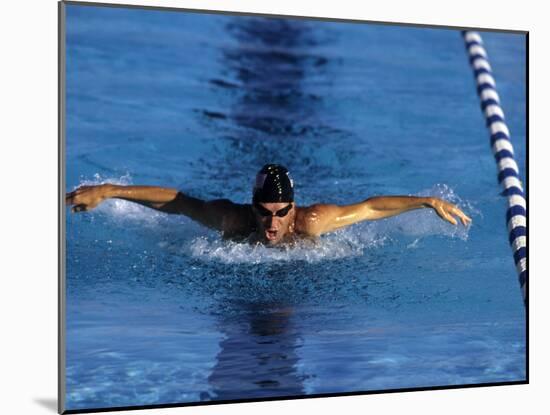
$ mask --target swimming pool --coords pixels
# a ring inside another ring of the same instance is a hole
[[[474,221],[469,230],[446,224],[430,211],[414,211],[391,219],[359,224],[322,238],[315,248],[305,244],[293,249],[272,249],[222,241],[218,235],[181,216],[166,215],[115,199],[86,214],[67,214],[66,408],[95,408],[516,381],[525,380],[525,313],[507,237],[505,221],[506,202],[495,178],[495,167],[461,34],[451,30],[191,14],[67,5],[67,54],[66,171],[67,191],[81,184],[108,182],[170,186],[204,199],[227,197],[242,204],[249,201],[255,172],[265,163],[276,162],[289,167],[295,181],[298,206],[318,202],[349,203],[384,194],[437,195],[458,204]],[[521,172],[525,172],[525,43],[522,35],[482,33],[497,81]]]

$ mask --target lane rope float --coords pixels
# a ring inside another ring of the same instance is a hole
[[[492,71],[480,34],[473,31],[463,31],[462,33],[469,56],[469,60],[473,70],[477,85],[477,92],[480,99],[482,109],[490,135],[490,141],[493,153],[498,169],[498,178],[508,202],[508,208],[506,214],[510,245],[511,245],[524,303],[527,304],[527,284],[528,280],[527,261],[527,206],[524,192],[519,173],[519,169],[514,157],[514,151],[509,130],[505,122],[504,112],[501,107],[500,101]]]

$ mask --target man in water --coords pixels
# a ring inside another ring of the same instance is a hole
[[[175,189],[151,186],[125,186],[110,184],[91,186],[82,186],[66,195],[66,205],[73,205],[72,212],[89,211],[108,198],[116,198],[134,202],[165,213],[182,214],[208,227],[221,231],[224,238],[246,240],[272,245],[292,242],[299,238],[315,238],[321,235],[362,221],[380,219],[397,215],[410,210],[422,208],[431,208],[444,220],[457,225],[456,215],[465,227],[472,220],[455,205],[434,197],[396,196],[373,197],[358,203],[348,205],[316,204],[305,207],[295,206],[293,182],[287,169],[281,165],[267,164],[258,172],[253,190],[252,204],[237,204],[225,199],[206,201],[191,197]]]

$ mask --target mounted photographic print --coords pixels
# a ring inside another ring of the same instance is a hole
[[[60,354],[59,411],[65,413],[193,405],[527,383],[527,77],[528,32],[431,26],[73,2],[60,2]]]

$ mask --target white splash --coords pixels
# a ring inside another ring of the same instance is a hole
[[[307,240],[299,241],[291,246],[268,247],[260,244],[255,245],[247,243],[241,243],[203,237],[195,238],[186,249],[192,256],[209,261],[213,260],[228,264],[248,263],[252,264],[293,261],[304,261],[310,263],[315,263],[326,260],[331,260],[348,257],[360,256],[364,254],[365,249],[373,248],[383,244],[386,238],[372,235],[367,232],[363,233],[347,229],[320,238],[314,242]]]

